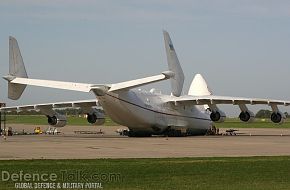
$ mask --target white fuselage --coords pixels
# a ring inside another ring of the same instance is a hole
[[[147,132],[153,134],[163,134],[169,127],[177,129],[182,128],[192,135],[196,134],[205,134],[212,124],[209,114],[202,106],[194,106],[176,105],[167,102],[172,98],[168,95],[164,95],[138,90],[129,90],[127,91],[121,91],[118,93],[107,93],[103,96],[96,96],[100,104],[111,119],[120,124],[126,126],[131,130],[137,132]]]

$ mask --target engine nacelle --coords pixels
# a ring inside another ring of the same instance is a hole
[[[253,122],[255,118],[255,117],[254,113],[248,110],[246,111],[242,111],[239,116],[239,119],[244,122]]]
[[[90,124],[101,125],[105,123],[105,118],[104,114],[96,110],[95,112],[95,110],[92,112],[87,114],[87,120]]]
[[[285,123],[283,122],[287,119],[286,118],[285,114],[279,111],[277,112],[273,112],[271,115],[271,121],[274,123],[280,124]]]
[[[57,128],[64,127],[66,125],[67,121],[66,116],[58,114],[56,115],[51,116],[47,115],[48,120],[48,124],[54,127],[59,127]]]
[[[214,122],[219,123],[221,123],[225,121],[226,115],[224,112],[220,110],[215,110],[217,111],[212,111],[210,115],[210,119]]]

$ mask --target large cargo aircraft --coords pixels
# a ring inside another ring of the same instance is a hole
[[[27,85],[32,85],[37,86],[92,93],[97,97],[93,100],[89,100],[70,102],[63,102],[10,107],[1,108],[6,111],[17,110],[29,110],[33,109],[41,112],[47,116],[49,124],[55,127],[62,127],[66,125],[66,117],[57,113],[54,109],[65,107],[80,107],[87,115],[88,122],[100,124],[104,124],[104,114],[93,107],[100,105],[111,119],[117,123],[128,127],[130,131],[128,136],[175,135],[200,135],[204,134],[211,129],[213,122],[222,122],[226,119],[226,114],[218,108],[218,104],[230,104],[239,106],[241,112],[239,116],[240,120],[244,122],[252,122],[254,119],[254,113],[247,108],[247,105],[265,104],[270,106],[273,112],[271,116],[272,123],[283,123],[286,118],[284,114],[278,109],[279,105],[287,106],[290,105],[290,101],[264,99],[220,96],[213,95],[202,75],[196,74],[191,84],[188,95],[181,95],[184,81],[184,75],[172,42],[167,31],[163,31],[166,52],[168,65],[168,70],[154,76],[123,82],[112,84],[91,84],[67,82],[47,80],[29,79],[22,58],[16,39],[12,37],[9,38],[9,75],[2,77],[8,81],[8,98],[15,100],[19,99]],[[140,89],[135,88],[164,80],[171,80],[171,95],[164,95],[153,89],[148,92]]]

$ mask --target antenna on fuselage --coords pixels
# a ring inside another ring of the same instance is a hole
[[[180,96],[183,88],[184,78],[184,76],[183,71],[181,67],[176,53],[172,42],[169,35],[167,31],[164,30],[163,32],[167,59],[168,66],[170,71],[174,72],[174,77],[170,79],[171,81],[171,93],[175,96]]]

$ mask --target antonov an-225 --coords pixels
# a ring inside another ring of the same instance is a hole
[[[278,105],[282,105],[286,106],[290,105],[290,101],[251,98],[231,97],[219,96],[213,95],[203,77],[199,74],[195,75],[189,90],[188,95],[181,95],[184,81],[184,75],[176,53],[168,32],[163,32],[168,65],[168,71],[165,71],[158,75],[148,77],[129,81],[112,84],[91,84],[32,79],[28,78],[21,54],[16,39],[12,37],[9,38],[9,75],[2,77],[8,81],[8,98],[15,100],[19,99],[27,85],[31,85],[45,87],[92,93],[96,96],[96,99],[90,100],[31,105],[1,108],[7,111],[15,110],[19,111],[24,110],[36,110],[41,112],[47,116],[49,125],[56,127],[62,127],[66,125],[66,117],[56,112],[55,108],[72,107],[81,108],[87,115],[88,122],[94,124],[104,124],[104,114],[93,107],[98,105],[101,106],[107,115],[114,121],[129,128],[129,136],[140,136],[163,135],[175,136],[178,135],[201,135],[206,133],[212,126],[214,122],[223,122],[226,117],[225,113],[218,108],[218,104],[227,104],[238,105],[241,111],[239,117],[242,122],[252,122],[254,119],[254,114],[248,109],[246,105],[266,104],[272,108],[271,120],[275,123],[283,123],[286,118],[284,114],[278,110]],[[171,95],[164,95],[154,90],[148,92],[135,88],[148,84],[170,79],[171,83]]]

